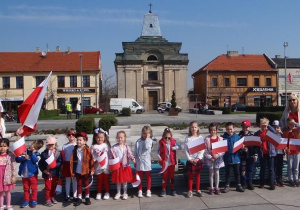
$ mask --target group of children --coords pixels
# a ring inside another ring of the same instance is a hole
[[[83,199],[82,192],[84,188],[85,204],[90,206],[90,186],[95,175],[97,182],[97,191],[96,200],[105,199],[110,199],[109,176],[111,172],[111,181],[117,185],[117,192],[113,199],[128,199],[127,188],[127,183],[139,180],[138,189],[138,197],[143,198],[142,183],[143,176],[145,173],[147,186],[145,197],[151,197],[151,170],[152,130],[150,126],[143,126],[141,133],[141,137],[135,142],[134,153],[126,143],[126,134],[123,130],[116,133],[117,144],[110,145],[108,133],[100,128],[95,129],[91,147],[87,146],[88,136],[83,132],[76,132],[75,128],[67,131],[68,142],[62,146],[62,150],[58,149],[56,138],[51,136],[46,139],[46,148],[40,155],[39,151],[44,145],[42,140],[33,141],[26,153],[18,157],[14,157],[13,153],[9,151],[9,139],[0,139],[0,184],[0,210],[4,209],[4,193],[6,198],[7,209],[12,210],[10,190],[14,189],[15,177],[15,161],[20,163],[18,175],[22,177],[24,192],[24,201],[20,207],[24,208],[28,206],[35,207],[37,202],[38,167],[41,171],[45,184],[45,205],[49,207],[57,203],[55,198],[58,180],[63,177],[65,181],[65,197],[64,202],[70,202],[70,188],[72,182],[74,206],[79,206]],[[299,170],[299,151],[290,149],[289,140],[285,149],[276,149],[273,144],[265,140],[268,129],[280,137],[300,139],[300,126],[291,118],[287,119],[288,129],[282,132],[276,119],[271,127],[267,118],[261,118],[260,123],[260,129],[253,134],[249,130],[251,124],[247,119],[242,122],[242,131],[236,135],[234,124],[230,122],[226,123],[226,132],[221,136],[217,135],[218,125],[214,123],[209,124],[209,135],[204,138],[205,149],[192,153],[187,145],[200,137],[198,123],[194,121],[190,123],[188,136],[184,140],[185,151],[187,158],[186,168],[188,176],[188,190],[187,197],[193,197],[193,181],[195,177],[196,193],[199,197],[203,197],[200,187],[200,176],[204,163],[209,169],[209,181],[210,187],[207,194],[218,195],[229,192],[231,172],[233,168],[236,184],[236,191],[243,192],[247,188],[253,191],[254,187],[252,183],[255,161],[260,160],[260,187],[263,188],[265,183],[265,169],[268,168],[270,177],[270,189],[274,190],[276,185],[284,188],[282,180],[283,157],[287,154],[289,186],[299,186],[298,176]],[[163,133],[157,147],[157,154],[159,163],[162,167],[162,186],[161,197],[166,195],[167,184],[170,179],[171,196],[176,196],[174,177],[175,165],[177,164],[176,150],[181,148],[172,136],[170,129],[166,128]],[[233,152],[234,143],[243,137],[250,135],[259,136],[262,142],[261,147],[255,146],[243,146],[238,152]],[[212,143],[227,140],[228,151],[214,154],[212,150]],[[220,190],[219,181],[219,174],[220,168],[225,166],[225,189]],[[48,160],[50,156],[54,157],[56,164],[50,164]],[[130,160],[135,165],[135,175],[130,165]],[[105,193],[102,197],[102,188],[104,184]],[[120,192],[123,186],[123,193]]]

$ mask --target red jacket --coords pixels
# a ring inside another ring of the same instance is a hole
[[[167,161],[167,147],[163,139],[162,138],[159,142],[159,154],[163,161]],[[176,140],[172,138],[170,140],[170,155],[169,153],[171,163],[173,164],[171,165],[176,165],[176,150],[172,150],[172,147],[175,146],[176,146]],[[162,165],[161,162],[160,164]]]

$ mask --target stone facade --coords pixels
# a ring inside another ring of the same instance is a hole
[[[161,36],[160,30],[158,22],[158,17],[150,12],[144,16],[144,22],[142,34],[135,42],[122,42],[124,53],[116,53],[115,68],[117,74],[118,94],[118,98],[132,98],[134,99],[147,110],[152,110],[156,109],[157,103],[165,101],[170,102],[173,89],[175,92],[177,104],[184,109],[188,109],[187,86],[187,76],[188,54],[180,53],[181,46],[182,44],[178,42],[169,42]]]

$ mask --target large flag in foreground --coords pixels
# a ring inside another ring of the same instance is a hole
[[[44,98],[47,87],[52,73],[51,71],[48,76],[27,98],[20,106],[18,109],[18,115],[24,131],[21,135],[22,137],[36,130],[36,126],[38,118]]]

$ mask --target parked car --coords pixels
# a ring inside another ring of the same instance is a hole
[[[157,105],[157,110],[159,113],[163,113],[165,111],[169,111],[169,110],[171,107],[171,103],[169,102],[159,102]],[[179,112],[183,110],[182,109],[180,106],[176,106],[176,108],[177,108]]]
[[[94,106],[84,106],[83,109],[84,114],[98,114],[96,115],[104,113],[104,111],[102,109],[93,107]]]
[[[194,108],[203,109],[206,107],[208,109],[209,109],[213,106],[209,104],[204,102],[197,102],[197,105],[195,102],[194,107]]]
[[[246,105],[244,104],[239,103],[232,105],[231,110],[232,111],[236,111],[234,110],[239,111],[246,111]]]

